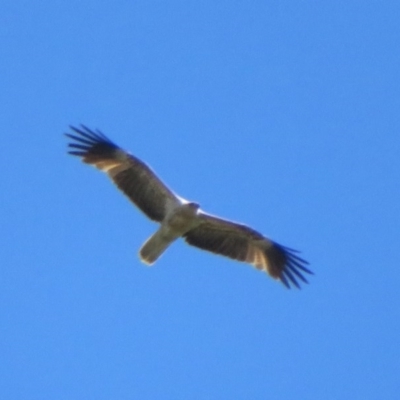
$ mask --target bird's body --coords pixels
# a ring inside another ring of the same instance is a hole
[[[151,219],[156,222],[160,223],[160,227],[144,244],[139,252],[142,261],[150,265],[155,262],[171,243],[181,237],[189,244],[208,251],[252,264],[257,268],[265,271],[288,287],[292,284],[299,288],[298,280],[308,283],[303,273],[313,273],[304,266],[308,263],[295,254],[296,251],[283,246],[269,239],[253,229],[244,225],[216,217],[202,211],[197,203],[187,201],[170,190],[144,162],[120,148],[99,131],[94,132],[83,126],[79,128],[71,127],[75,134],[65,134],[75,141],[68,145],[73,149],[68,153],[81,157],[84,162],[92,165],[105,172],[130,200]]]
[[[198,226],[200,222],[197,216],[199,205],[195,203],[184,203],[177,206],[168,213],[162,222],[160,227],[145,243],[142,247],[139,252],[142,261],[151,266],[170,244],[180,237],[181,237],[189,231]]]

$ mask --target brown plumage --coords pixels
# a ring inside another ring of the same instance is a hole
[[[297,255],[297,251],[280,245],[247,226],[213,216],[202,211],[197,203],[189,202],[175,194],[168,188],[144,162],[120,148],[99,131],[94,132],[84,126],[80,128],[71,127],[74,134],[65,134],[74,141],[68,145],[74,150],[69,151],[70,154],[81,157],[83,162],[90,164],[105,172],[128,198],[151,219],[161,224],[159,230],[147,240],[140,250],[140,254],[142,261],[148,264],[154,263],[157,259],[173,241],[181,237],[189,244],[199,248],[237,260],[251,264],[257,268],[266,272],[272,277],[279,280],[288,288],[293,285],[299,288],[299,281],[308,283],[304,275],[313,273],[306,267],[308,263]]]

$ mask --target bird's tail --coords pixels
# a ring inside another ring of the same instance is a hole
[[[165,236],[161,230],[159,230],[149,238],[144,244],[141,248],[139,252],[140,257],[143,262],[148,265],[152,265],[161,255],[166,249],[176,238],[170,238]]]

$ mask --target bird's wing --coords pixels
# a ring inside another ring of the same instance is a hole
[[[181,204],[181,199],[168,188],[145,163],[120,148],[103,134],[99,131],[94,132],[82,125],[80,128],[71,127],[75,134],[65,134],[75,142],[69,143],[69,147],[73,149],[68,152],[70,154],[81,157],[83,162],[90,164],[96,167],[107,174],[123,193],[140,209],[150,218],[155,221],[161,222],[164,218],[168,211]]]
[[[246,226],[226,220],[201,212],[198,216],[200,220],[200,224],[195,228],[191,230],[184,235],[185,240],[189,244],[214,253],[226,256],[239,261],[247,262],[264,271],[274,278],[279,280],[288,288],[293,285],[299,288],[299,280],[305,283],[308,283],[303,273],[312,274],[312,272],[304,266],[309,263],[296,255],[296,251],[280,245],[265,237],[258,232]]]

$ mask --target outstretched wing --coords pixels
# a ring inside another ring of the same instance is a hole
[[[76,134],[71,134],[67,133],[66,136],[75,141],[68,144],[72,149],[69,154],[81,157],[83,162],[90,164],[96,167],[107,174],[125,195],[151,219],[160,222],[162,221],[169,210],[181,204],[180,198],[173,193],[156,175],[147,164],[120,148],[103,134],[99,131],[94,132],[81,124],[81,128],[70,127]]]
[[[186,233],[184,237],[187,243],[205,250],[254,265],[256,268],[264,271],[274,278],[279,280],[288,288],[293,285],[300,289],[299,280],[305,283],[308,283],[303,273],[312,274],[312,272],[304,266],[309,263],[296,255],[296,251],[275,243],[249,227],[200,212],[198,216],[200,220],[200,224],[195,228]]]

